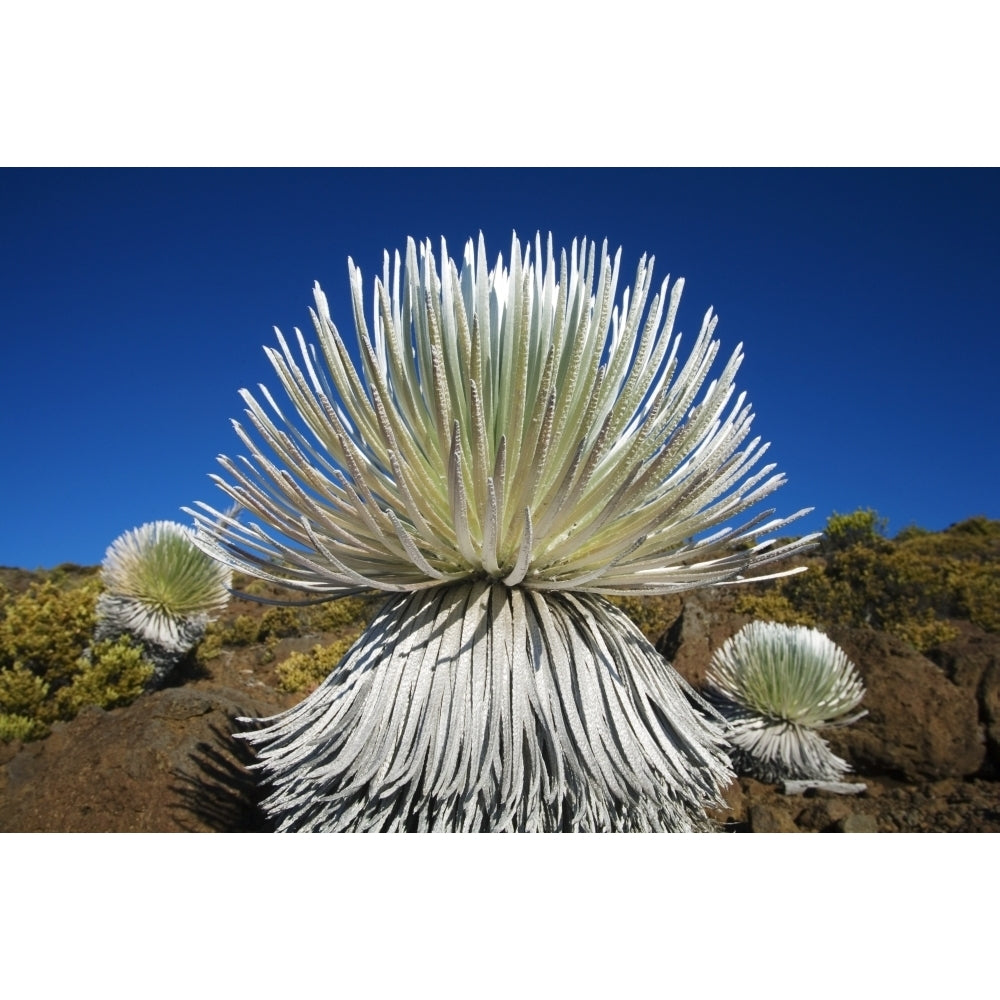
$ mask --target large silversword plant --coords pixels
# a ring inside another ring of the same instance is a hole
[[[714,652],[706,680],[709,696],[731,724],[732,757],[735,770],[767,782],[786,780],[836,780],[850,769],[847,762],[833,753],[819,731],[827,727],[848,725],[868,713],[854,712],[865,693],[861,678],[843,650],[821,631],[803,626],[790,626],[773,622],[751,622]]]
[[[783,482],[770,465],[750,474],[767,446],[748,439],[752,413],[732,384],[742,356],[739,347],[714,381],[706,381],[718,349],[711,310],[683,364],[672,331],[683,282],[652,288],[652,260],[641,259],[633,287],[615,304],[619,260],[584,240],[559,256],[513,241],[508,268],[500,258],[490,270],[482,238],[467,244],[460,269],[442,243],[440,272],[429,242],[386,260],[370,323],[365,316],[361,273],[348,261],[361,370],[334,325],[324,293],[316,286],[313,320],[320,352],[296,330],[297,352],[277,331],[278,347],[266,351],[292,406],[284,410],[266,389],[241,393],[260,441],[235,422],[250,458],[219,460],[228,475],[215,480],[244,513],[236,519],[199,503],[200,545],[235,568],[322,599],[374,589],[391,595],[369,628],[320,687],[300,705],[245,732],[272,792],[264,804],[280,830],[694,830],[710,828],[705,812],[731,778],[721,720],[603,595],[661,594],[730,581],[811,542],[811,537],[778,549],[756,539],[789,523],[744,513]]]
[[[194,544],[194,532],[181,524],[168,521],[155,521],[123,533],[108,548],[102,567],[103,592],[98,599],[95,641],[129,635],[140,644],[154,669],[148,687],[159,687],[184,655],[203,638],[208,622],[224,609],[228,602],[232,573],[226,564],[212,558]]]

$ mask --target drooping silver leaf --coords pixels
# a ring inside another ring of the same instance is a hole
[[[720,804],[719,792],[731,779],[720,718],[669,666],[621,611],[595,595],[544,593],[476,580],[389,598],[371,626],[319,688],[299,705],[241,735],[255,746],[263,778],[274,790],[263,805],[282,831],[500,830],[515,831],[660,831],[709,829],[704,808]]]

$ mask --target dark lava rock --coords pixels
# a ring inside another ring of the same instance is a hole
[[[751,620],[750,616],[733,612],[731,595],[694,591],[684,595],[683,607],[679,615],[656,644],[656,648],[689,683],[699,689],[703,686],[711,657],[715,650]]]
[[[911,784],[867,776],[852,779],[866,785],[863,794],[846,796],[815,789],[801,795],[785,795],[779,786],[765,784],[749,778],[741,778],[725,792],[727,808],[712,814],[726,832],[1000,832],[1000,782],[981,779],[952,779]]]
[[[927,656],[940,666],[953,683],[970,691],[979,702],[981,722],[985,728],[990,771],[994,777],[1000,776],[1000,635],[985,632],[968,623],[958,622],[959,635],[954,639],[939,645],[929,651]]]
[[[911,781],[976,775],[984,763],[986,751],[984,735],[979,723],[979,710],[974,692],[951,682],[942,669],[907,644],[887,634],[867,629],[830,629],[829,636],[844,649],[863,677],[867,693],[861,705],[870,714],[850,726],[824,730],[824,736],[836,753],[846,758],[858,772],[889,775]]]
[[[267,829],[256,807],[261,795],[246,767],[249,754],[242,742],[232,739],[236,716],[270,714],[274,708],[230,689],[175,687],[144,696],[126,708],[107,711],[94,707],[84,709],[72,722],[55,725],[49,738],[23,746],[0,770],[0,832],[151,832],[245,830]]]

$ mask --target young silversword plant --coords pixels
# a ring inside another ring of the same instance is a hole
[[[212,558],[193,543],[195,532],[176,522],[158,521],[145,524],[118,537],[108,549],[102,567],[103,592],[98,599],[95,638],[96,642],[128,635],[140,642],[155,669],[147,687],[159,687],[183,656],[203,638],[208,622],[218,615],[228,603],[232,574],[228,566]]]
[[[234,421],[251,458],[219,459],[229,478],[212,477],[248,517],[230,517],[200,502],[198,545],[235,568],[323,599],[375,589],[390,595],[368,629],[324,682],[302,703],[245,734],[273,791],[264,804],[280,830],[689,830],[710,828],[705,812],[731,778],[721,720],[603,595],[661,594],[729,582],[811,543],[812,536],[776,549],[757,537],[788,524],[768,510],[740,524],[743,513],[784,481],[771,464],[750,474],[767,446],[748,439],[752,411],[732,385],[743,355],[738,347],[716,380],[706,381],[718,349],[711,309],[683,365],[672,330],[683,282],[652,288],[652,260],[640,260],[632,290],[614,305],[620,259],[584,240],[559,254],[512,242],[509,269],[500,258],[490,271],[483,239],[468,242],[460,270],[442,242],[440,272],[429,241],[418,249],[412,239],[376,283],[371,326],[365,318],[361,273],[348,261],[361,370],[357,368],[317,284],[312,319],[322,354],[296,330],[297,353],[277,330],[278,348],[265,349],[292,406],[287,414],[262,385],[259,399],[244,389],[247,416],[263,443]]]
[[[859,674],[842,649],[820,631],[803,626],[791,626],[770,622],[751,622],[723,644],[714,654],[706,677],[710,698],[732,725],[733,763],[736,771],[770,783],[785,780],[837,780],[849,767],[846,761],[835,755],[816,730],[833,725],[847,725],[866,715],[866,711],[850,714],[863,698],[864,688]]]

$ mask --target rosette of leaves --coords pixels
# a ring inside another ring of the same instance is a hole
[[[731,724],[732,759],[736,771],[770,783],[785,780],[835,781],[850,768],[847,762],[833,753],[818,731],[830,726],[848,725],[865,715],[867,711],[854,712],[865,693],[861,678],[844,651],[823,633],[812,628],[757,621],[746,625],[713,654],[706,680],[711,700]]]
[[[318,284],[312,316],[319,349],[295,331],[294,348],[277,330],[277,347],[265,349],[289,401],[281,405],[266,388],[241,393],[252,430],[233,422],[249,457],[222,459],[217,484],[241,510],[239,518],[198,503],[199,546],[237,570],[302,591],[314,601],[376,589],[389,597],[366,631],[314,693],[296,707],[245,732],[272,792],[264,804],[280,830],[684,830],[710,828],[705,812],[731,779],[721,721],[606,596],[660,594],[736,581],[813,542],[811,537],[779,547],[759,538],[793,521],[748,511],[784,481],[771,464],[755,469],[767,446],[750,436],[752,411],[733,383],[743,355],[739,346],[713,380],[708,377],[719,348],[710,309],[684,362],[672,331],[683,282],[652,284],[652,259],[639,261],[634,283],[616,302],[620,257],[583,240],[555,257],[552,246],[512,244],[510,260],[489,268],[483,238],[468,243],[460,267],[442,242],[440,271],[429,241],[386,260],[367,320],[361,273],[348,261],[357,355],[340,335]]]
[[[97,623],[94,635],[96,643],[127,634],[141,644],[154,669],[147,686],[153,688],[160,686],[179,661],[203,638],[208,622],[218,616],[228,602],[232,573],[228,566],[214,559],[194,544],[194,531],[180,524],[168,521],[155,521],[123,533],[108,547],[101,572],[104,589],[97,602]]]

